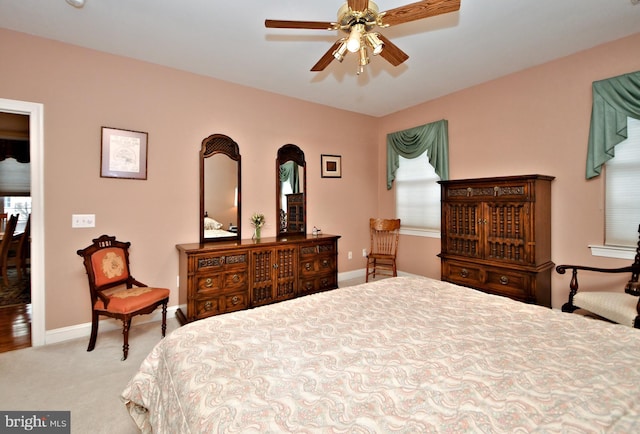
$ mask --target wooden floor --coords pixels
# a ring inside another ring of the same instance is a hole
[[[30,347],[31,345],[31,304],[16,305],[4,307],[0,307],[0,353]]]

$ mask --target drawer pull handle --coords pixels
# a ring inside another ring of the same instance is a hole
[[[326,259],[325,258],[322,262],[322,266],[324,267],[328,267],[329,263],[330,262]]]
[[[311,264],[309,263],[305,263],[305,268],[308,272],[311,268]]]
[[[500,279],[500,283],[503,285],[507,285],[509,282],[509,280],[507,276],[501,276]]]
[[[460,276],[464,278],[467,278],[469,275],[469,273],[467,269],[463,268],[460,272]]]
[[[211,301],[207,301],[204,305],[205,312],[206,311],[211,311],[213,306],[213,305]]]
[[[234,283],[235,283],[239,282],[240,278],[237,274],[234,274],[232,279]]]
[[[233,305],[237,305],[238,304],[240,300],[238,296],[233,296],[235,297],[232,297],[231,301]]]
[[[207,278],[205,281],[205,286],[210,288],[211,287],[213,286],[213,279],[211,278]]]
[[[311,282],[306,282],[305,286],[306,290],[310,290],[313,289],[313,283]]]

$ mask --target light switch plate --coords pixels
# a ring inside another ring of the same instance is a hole
[[[72,214],[72,228],[90,228],[95,227],[95,214]]]

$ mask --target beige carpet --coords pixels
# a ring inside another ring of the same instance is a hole
[[[71,410],[71,433],[85,434],[90,433],[129,434],[139,433],[120,399],[120,394],[143,360],[161,338],[160,322],[137,325],[134,318],[129,340],[131,344],[127,361],[122,362],[122,334],[118,330],[99,334],[96,346],[93,352],[86,352],[89,337],[56,344],[19,350],[0,354],[0,409],[5,410]],[[178,324],[175,318],[167,318],[167,334],[176,329]]]

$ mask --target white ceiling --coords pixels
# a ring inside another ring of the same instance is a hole
[[[403,64],[395,68],[379,56],[373,57],[362,75],[356,75],[356,55],[348,54],[343,63],[333,62],[321,73],[308,71],[339,37],[338,31],[265,29],[264,19],[324,21],[334,21],[342,0],[87,0],[84,8],[76,9],[62,0],[0,0],[0,27],[6,28],[171,67],[338,108],[375,116],[382,116],[461,89],[638,32],[640,28],[640,6],[633,0],[462,0],[460,11],[387,28],[380,31],[411,57]],[[377,0],[378,7],[383,11],[407,4],[413,0]],[[640,51],[628,55],[639,56]]]

